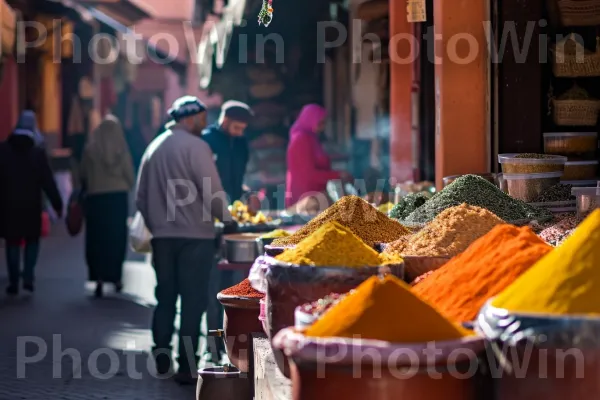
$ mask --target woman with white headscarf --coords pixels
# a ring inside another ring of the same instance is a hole
[[[96,282],[96,297],[103,297],[103,282],[114,283],[117,292],[121,291],[122,267],[126,256],[127,242],[128,195],[135,182],[132,158],[119,120],[114,115],[107,115],[92,133],[84,150],[81,166],[81,177],[85,200],[86,230],[85,251],[90,280]]]

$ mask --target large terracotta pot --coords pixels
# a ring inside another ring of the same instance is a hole
[[[217,298],[224,307],[224,330],[226,350],[230,361],[234,366],[244,373],[249,371],[249,357],[251,344],[251,333],[263,333],[263,327],[259,320],[260,306],[258,298],[248,298],[233,296],[229,296],[218,293]]]
[[[297,306],[318,300],[332,293],[345,293],[355,288],[371,277],[384,273],[390,273],[402,279],[404,272],[404,265],[400,264],[381,267],[367,267],[359,268],[295,266],[278,262],[274,260],[265,273],[268,285],[267,294],[267,326],[269,330],[267,334],[270,340],[281,330],[295,324],[295,310]],[[285,376],[290,377],[290,374],[286,359],[274,349],[276,362]]]
[[[282,351],[289,357],[293,391],[293,400],[328,400],[334,398],[341,398],[348,400],[408,399],[413,400],[475,400],[481,398],[489,398],[491,387],[484,387],[484,377],[478,366],[479,356],[485,351],[484,339],[478,337],[462,340],[436,343],[437,354],[426,353],[428,345],[397,344],[375,341],[338,338],[320,339],[308,338],[290,328],[278,333],[273,342],[274,346]]]

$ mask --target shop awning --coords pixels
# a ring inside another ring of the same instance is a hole
[[[0,55],[7,54],[11,54],[14,48],[16,32],[16,23],[17,17],[16,13],[4,0],[0,0],[0,13],[1,21],[0,38],[1,44],[0,51]]]
[[[130,35],[134,35],[135,31],[117,21],[101,11],[93,7],[86,7],[95,20],[103,24],[122,36]],[[156,54],[159,59],[167,59],[168,55],[151,43],[147,41],[144,41],[144,47],[150,52]],[[178,73],[184,73],[186,68],[183,64],[176,60],[175,60],[167,64]],[[126,53],[127,49],[125,46],[121,46],[122,51]]]
[[[154,16],[153,8],[142,0],[78,0],[81,4],[92,7],[102,12],[121,23],[125,25],[131,25],[138,21]]]

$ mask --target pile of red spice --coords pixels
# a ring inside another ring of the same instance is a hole
[[[262,298],[266,295],[254,289],[251,285],[250,281],[246,277],[243,281],[236,285],[226,289],[221,292],[221,294],[231,296],[235,296],[251,298]]]

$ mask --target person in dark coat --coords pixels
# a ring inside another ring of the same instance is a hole
[[[231,203],[242,198],[245,174],[249,158],[248,140],[243,135],[253,114],[249,106],[237,101],[227,101],[223,105],[217,122],[204,130],[202,139],[208,143],[213,153],[214,158],[224,189],[228,196]]]
[[[63,202],[55,181],[43,143],[43,139],[36,126],[35,115],[31,112],[24,112],[21,116],[16,128],[6,141],[0,144],[0,187],[2,191],[0,198],[0,237],[4,238],[6,243],[6,256],[9,278],[8,295],[18,295],[21,275],[21,247],[24,242],[24,266],[22,276],[24,290],[34,292],[34,272],[38,257],[42,223],[43,201],[43,193],[47,196],[58,216],[62,218]]]
[[[248,140],[243,135],[253,114],[249,106],[237,101],[227,101],[223,105],[217,122],[203,131],[202,139],[208,143],[212,151],[221,181],[230,203],[242,199],[244,192],[244,178],[249,158]],[[245,277],[233,271],[221,271],[217,268],[213,268],[210,280],[210,302],[207,314],[207,322],[210,330],[222,329],[223,320],[223,308],[216,298],[218,292],[240,282]],[[210,338],[204,357],[209,361],[218,362],[225,351],[223,341],[219,339]]]

